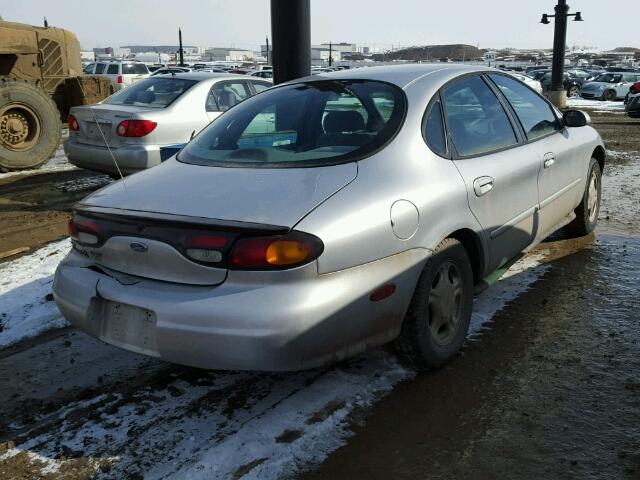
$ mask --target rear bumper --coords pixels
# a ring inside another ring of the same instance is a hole
[[[629,97],[628,102],[625,107],[626,112],[628,116],[635,117],[640,117],[640,94]]]
[[[111,174],[118,175],[118,170],[115,165],[111,153],[115,158],[118,165],[123,174],[131,174],[157,165],[161,162],[160,151],[160,147],[156,145],[125,145],[118,148],[112,148],[110,153],[108,148],[104,147],[79,143],[73,138],[69,138],[63,144],[65,153],[70,163],[79,167]]]
[[[315,263],[285,272],[251,272],[229,271],[227,280],[218,287],[206,287],[175,284],[126,276],[126,281],[112,273],[102,273],[90,268],[90,261],[73,250],[56,270],[53,289],[55,299],[62,313],[72,325],[107,342],[129,350],[156,356],[168,361],[208,369],[277,370],[295,370],[314,367],[335,362],[374,346],[389,342],[397,336],[428,252],[422,249],[415,249],[367,264],[330,274],[318,275]],[[155,351],[151,352],[134,345],[126,345],[100,336],[102,319],[91,306],[104,300],[141,307],[155,314]],[[374,303],[368,298],[375,289],[392,282],[396,285],[396,293],[383,300]]]

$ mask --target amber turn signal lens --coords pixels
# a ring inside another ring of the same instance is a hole
[[[304,262],[310,255],[311,251],[310,246],[301,242],[293,240],[281,240],[271,243],[268,247],[266,253],[266,259],[269,264],[274,265],[290,265]]]

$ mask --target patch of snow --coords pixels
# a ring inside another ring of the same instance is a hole
[[[624,113],[625,110],[623,101],[603,101],[591,99],[585,99],[578,97],[567,98],[567,107],[579,109],[590,109],[599,112],[612,113],[610,112]]]
[[[54,302],[45,298],[51,291],[55,268],[70,249],[70,241],[66,239],[48,245],[30,254],[9,262],[0,264],[0,348],[5,347],[25,338],[36,336],[44,331],[68,325],[61,315]]]

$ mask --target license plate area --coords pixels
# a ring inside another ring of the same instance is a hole
[[[149,310],[135,306],[102,299],[96,299],[92,309],[95,324],[98,328],[98,337],[105,342],[128,350],[153,356],[159,356],[157,344],[156,327],[156,314]]]
[[[108,140],[110,137],[111,127],[111,123],[107,123],[85,122],[85,131],[87,138],[94,140],[103,140],[103,136],[104,134],[104,139]]]

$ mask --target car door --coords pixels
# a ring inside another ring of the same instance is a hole
[[[638,80],[639,76],[633,73],[626,73],[622,75],[620,83],[616,85],[616,93],[618,98],[624,98],[628,92],[631,86]]]
[[[543,238],[572,212],[581,196],[586,172],[583,159],[572,136],[575,132],[564,128],[553,108],[545,99],[525,86],[504,75],[490,73],[489,78],[495,83],[510,105],[519,121],[530,147],[534,151],[542,165],[538,179],[538,189],[540,209],[538,221],[538,240]]]
[[[122,88],[122,84],[117,83],[117,82],[119,75],[119,64],[115,63],[112,63],[107,66],[105,73],[110,79],[113,85],[118,89]]]
[[[205,108],[210,122],[217,118],[220,114],[244,100],[253,94],[246,80],[226,80],[217,82],[212,86],[207,96]]]
[[[443,88],[441,94],[447,131],[452,146],[453,160],[466,185],[469,206],[483,229],[490,252],[488,267],[492,271],[507,262],[533,242],[537,229],[537,215],[538,198],[537,179],[541,161],[535,149],[528,145],[521,145],[523,140],[510,111],[501,102],[490,84],[481,75],[473,75],[454,81]]]

